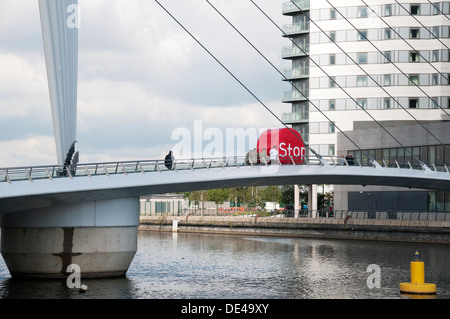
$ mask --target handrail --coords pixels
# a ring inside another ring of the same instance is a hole
[[[51,165],[23,167],[14,167],[0,168],[0,183],[3,182],[11,183],[15,181],[46,179],[52,180],[56,178],[63,178],[67,177],[72,178],[79,176],[86,176],[90,177],[100,175],[104,175],[108,176],[116,174],[121,174],[125,175],[133,173],[138,173],[170,171],[206,169],[247,166],[256,167],[270,165],[265,162],[265,158],[258,159],[257,164],[247,160],[246,156],[235,156],[231,157],[196,158],[176,160],[171,168],[166,168],[164,160],[148,160],[88,163],[67,166]],[[302,156],[302,164],[294,161],[301,158],[287,156],[278,158],[278,165],[315,165],[318,166],[327,163],[334,166],[346,166],[375,167],[371,161],[351,161],[343,157],[329,156],[323,156],[320,160],[314,156]],[[392,167],[399,169],[405,169],[424,170],[423,165],[417,165],[413,166],[409,163],[400,166],[397,162]],[[439,165],[437,166],[442,167],[441,172],[450,173],[446,165]],[[389,167],[384,162],[383,169]],[[433,164],[434,171],[439,171]]]

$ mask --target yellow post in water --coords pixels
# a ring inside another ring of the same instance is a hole
[[[415,260],[410,262],[411,282],[409,283],[400,283],[400,292],[404,293],[417,294],[436,294],[436,285],[429,283],[425,283],[424,266],[424,262],[419,260],[419,254],[417,251],[415,254]]]

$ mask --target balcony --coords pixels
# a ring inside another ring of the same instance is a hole
[[[288,81],[293,80],[304,79],[309,77],[309,67],[303,67],[299,68],[296,68],[292,70],[293,69],[287,69],[283,70],[283,73],[284,77],[282,80]]]
[[[283,3],[283,7],[282,12],[283,15],[292,15],[300,12],[304,10],[309,10],[310,6],[310,0],[294,0],[293,4],[291,1]]]
[[[303,112],[287,113],[283,113],[282,115],[282,119],[283,123],[288,124],[307,123],[309,122],[309,112],[305,111],[301,111]]]
[[[309,55],[309,45],[298,45],[298,47],[294,44],[293,46],[285,47],[282,50],[282,58],[285,59],[290,59]]]
[[[293,91],[283,92],[282,97],[282,102],[284,103],[288,103],[300,101],[304,101],[308,100],[309,92],[310,91],[306,89],[300,90],[296,90],[294,89]]]
[[[283,26],[282,29],[283,33],[282,36],[287,37],[300,34],[309,33],[310,28],[310,24],[309,20],[304,22],[293,24],[288,24]]]

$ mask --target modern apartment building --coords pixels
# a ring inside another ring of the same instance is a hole
[[[292,17],[292,23],[283,27],[283,36],[290,40],[289,46],[283,49],[283,59],[291,61],[292,68],[285,71],[286,81],[292,82],[292,91],[283,93],[283,102],[292,104],[292,112],[283,114],[282,119],[300,132],[307,143],[319,154],[339,156],[351,150],[361,161],[368,160],[355,148],[337,137],[339,132],[354,132],[356,122],[359,129],[364,128],[364,122],[371,126],[378,125],[393,127],[390,122],[419,126],[428,123],[450,121],[450,2],[421,0],[414,1],[396,0],[349,0],[345,1],[331,0],[294,0],[283,4],[283,15]],[[358,139],[361,149],[371,148],[375,159],[381,162],[384,158],[377,158],[377,149],[386,149],[386,143],[393,147],[389,135],[380,140],[379,135],[367,136],[365,140]],[[426,145],[414,145],[414,137],[399,139],[402,144],[397,146],[422,147]],[[426,146],[439,144],[424,130],[423,136],[427,135]],[[346,187],[336,187],[335,194],[341,190]],[[426,154],[427,160],[433,156]],[[341,209],[349,208],[345,204]]]

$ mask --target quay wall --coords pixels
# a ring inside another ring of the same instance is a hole
[[[184,216],[183,216],[140,216],[139,231],[174,231],[186,233],[201,233],[230,234],[251,236],[273,236],[334,239],[349,239],[425,243],[450,244],[450,221],[415,221],[393,220],[355,219],[307,218],[263,217]]]

